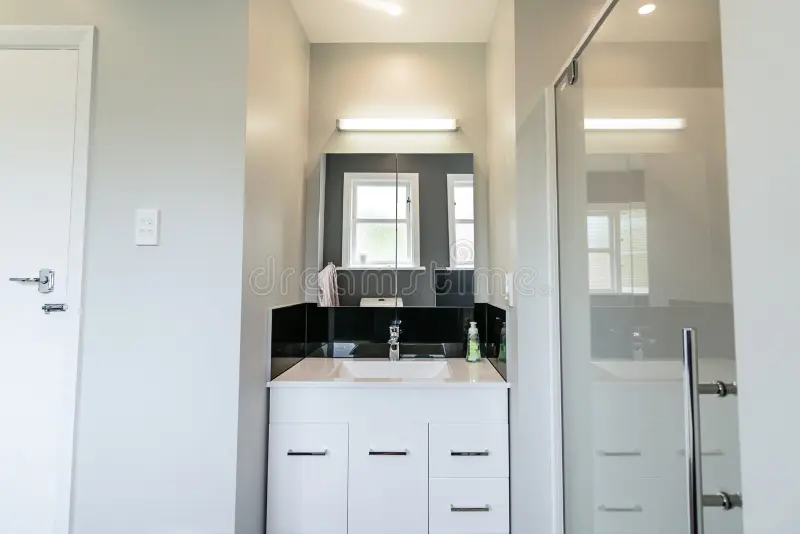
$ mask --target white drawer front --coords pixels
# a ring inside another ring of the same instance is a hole
[[[509,510],[509,482],[508,478],[456,479],[447,479],[435,478],[430,480],[430,491],[429,530],[430,534],[505,534],[510,531]]]
[[[350,426],[349,485],[349,525],[348,534],[427,534],[428,480],[428,425],[424,423],[400,424],[388,423],[384,424],[354,424]]]
[[[501,478],[508,477],[509,470],[508,443],[508,425],[502,424],[449,425],[434,424],[430,426],[430,478]]]
[[[601,479],[595,481],[594,512],[594,531],[598,534],[616,534],[620,533],[643,534],[681,534],[685,532],[688,519],[688,509],[685,498],[685,493],[681,493],[681,481],[673,479],[650,478],[652,479]]]
[[[348,433],[348,426],[344,424],[270,424],[269,431],[268,483],[267,496],[267,531],[271,534],[347,534]]]

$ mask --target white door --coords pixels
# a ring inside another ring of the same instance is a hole
[[[0,49],[0,531],[12,534],[66,534],[68,527],[78,358],[85,177],[75,179],[75,161],[87,155],[76,153],[76,133],[79,99],[79,50],[40,50]],[[41,268],[55,271],[53,292],[40,293],[38,284],[8,279],[37,277]],[[43,313],[44,304],[68,304],[67,312]]]

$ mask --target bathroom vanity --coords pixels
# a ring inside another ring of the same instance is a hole
[[[471,364],[459,359],[390,362],[386,360],[307,358],[270,383],[270,408],[267,508],[267,534],[498,534],[509,533],[508,385],[487,360]]]

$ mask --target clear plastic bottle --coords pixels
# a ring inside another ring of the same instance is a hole
[[[470,322],[470,327],[468,331],[468,338],[466,360],[469,362],[478,362],[481,360],[481,356],[479,334],[476,322]]]

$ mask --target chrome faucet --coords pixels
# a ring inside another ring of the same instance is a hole
[[[400,345],[399,338],[402,331],[400,328],[401,321],[397,319],[394,319],[389,327],[390,337],[388,341],[389,347],[389,361],[399,361],[400,357]]]

